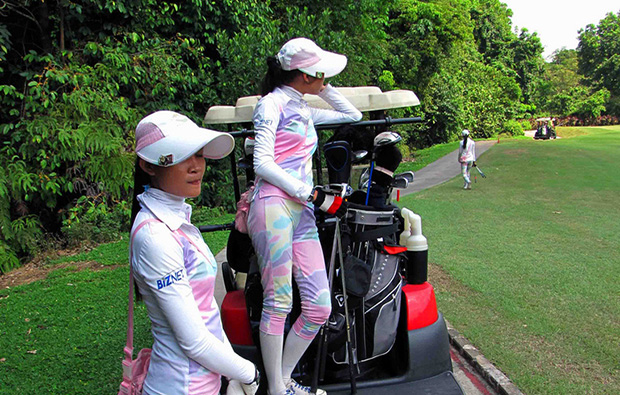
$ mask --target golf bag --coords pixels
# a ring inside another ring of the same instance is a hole
[[[403,280],[401,275],[402,261],[406,258],[405,248],[395,244],[400,228],[398,209],[393,207],[379,211],[367,206],[353,205],[349,210],[346,221],[348,228],[343,234],[343,249],[350,320],[353,333],[354,361],[358,366],[361,375],[371,371],[380,361],[380,357],[386,355],[392,348],[395,342],[401,307],[401,292]],[[328,367],[325,374],[344,378],[348,373],[349,356],[345,342],[346,340],[343,293],[339,287],[334,287],[331,316],[328,325]],[[342,284],[337,279],[334,284]]]

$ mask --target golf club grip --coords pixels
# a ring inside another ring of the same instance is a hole
[[[349,369],[351,385],[351,394],[356,394],[356,378],[354,358],[352,343],[351,341],[348,341],[347,344],[349,356]],[[348,331],[350,331],[350,328],[347,328]]]
[[[198,227],[199,231],[203,233],[210,232],[228,230],[232,230],[234,227],[234,222],[226,224],[210,225],[203,225]]]
[[[317,352],[315,357],[314,374],[312,378],[311,389],[311,393],[317,393],[318,383],[321,380],[324,373],[324,363],[322,363],[323,356],[324,350],[324,345],[326,338],[325,324],[322,325],[318,336],[319,340],[317,346]]]
[[[321,363],[319,372],[318,381],[323,381],[324,379],[326,366],[327,350],[327,330],[325,330],[322,339],[321,337],[321,342],[319,345],[320,347],[319,352],[320,350]]]

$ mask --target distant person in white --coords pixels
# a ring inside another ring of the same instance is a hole
[[[463,188],[467,190],[471,189],[470,170],[472,166],[476,166],[475,143],[469,136],[469,132],[466,128],[461,132],[462,140],[459,145],[459,151],[458,160],[461,165],[461,170],[464,181],[464,186]]]

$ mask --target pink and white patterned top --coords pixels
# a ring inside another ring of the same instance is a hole
[[[254,364],[238,356],[233,350],[223,330],[219,310],[214,297],[217,263],[198,229],[190,223],[191,207],[181,198],[151,187],[138,197],[142,207],[136,218],[132,232],[131,254],[134,276],[151,320],[154,341],[149,369],[144,385],[144,394],[219,394],[222,375],[245,382],[252,382],[255,374]]]
[[[290,86],[281,86],[259,100],[254,111],[253,120],[256,133],[254,151],[254,166],[257,177],[255,196],[279,196],[300,201],[304,203],[312,192],[313,185],[312,156],[316,149],[318,140],[314,125],[333,123],[355,122],[362,118],[362,114],[337,90],[328,84],[319,96],[334,108],[334,110],[312,108],[302,98],[302,94]]]

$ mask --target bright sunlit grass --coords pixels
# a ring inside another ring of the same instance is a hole
[[[620,212],[618,205],[620,194],[620,126],[605,128],[562,128],[559,135],[575,137],[549,141],[516,140],[498,144],[477,161],[489,178],[478,178],[471,191],[461,190],[462,180],[458,177],[445,184],[402,199],[402,204],[422,215],[425,234],[429,241],[429,260],[434,264],[429,281],[437,287],[439,306],[449,321],[515,382],[524,393],[539,394],[620,393],[618,365],[620,361]]]

